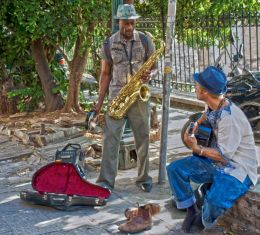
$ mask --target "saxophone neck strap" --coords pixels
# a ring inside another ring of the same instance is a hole
[[[127,43],[128,42],[123,43],[124,50],[127,58],[128,58],[130,69],[130,74],[133,75],[133,71],[132,60],[132,50],[134,42],[134,40],[132,40],[131,43],[130,49],[128,54]]]

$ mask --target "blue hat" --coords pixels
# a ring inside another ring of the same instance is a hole
[[[198,83],[210,93],[213,94],[218,95],[225,94],[227,90],[227,80],[226,76],[223,72],[223,71],[218,68],[213,66],[208,66],[203,72],[194,74],[194,80]]]

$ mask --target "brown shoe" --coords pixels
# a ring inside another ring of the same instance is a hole
[[[148,210],[150,215],[153,216],[158,213],[160,212],[160,205],[155,203],[149,203],[142,206],[139,206],[138,202],[136,208],[127,208],[125,211],[125,217],[129,220],[134,217],[137,216],[142,216],[145,211]]]
[[[142,210],[142,214],[140,215],[135,216],[131,217],[130,218],[127,222],[120,225],[118,229],[123,232],[128,233],[135,233],[150,229],[151,229],[152,225],[152,219],[148,208]]]

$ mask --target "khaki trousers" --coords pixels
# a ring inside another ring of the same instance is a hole
[[[137,155],[137,164],[138,170],[137,175],[136,184],[139,185],[143,183],[152,183],[152,178],[148,175],[149,167],[149,139],[150,117],[150,107],[149,102],[144,102],[137,100],[130,108],[127,113],[127,117],[133,132],[135,143]],[[105,124],[103,138],[102,160],[101,165],[101,170],[97,182],[98,183],[104,182],[113,188],[115,183],[115,179],[117,175],[118,165],[118,159],[120,146],[120,142],[123,132],[123,128],[126,122],[125,118],[118,120],[111,118],[106,114],[105,117]]]

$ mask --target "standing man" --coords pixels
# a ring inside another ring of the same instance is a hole
[[[181,209],[188,209],[182,227],[188,233],[193,223],[197,223],[201,221],[205,228],[210,228],[218,217],[227,209],[232,207],[236,200],[248,191],[249,187],[257,182],[257,158],[255,144],[252,130],[248,120],[242,111],[234,104],[230,100],[225,99],[224,95],[227,89],[227,80],[225,74],[216,67],[210,66],[201,73],[194,76],[196,82],[195,86],[197,98],[207,103],[208,109],[196,123],[193,132],[206,119],[210,122],[214,135],[213,139],[208,147],[199,145],[193,135],[186,133],[184,140],[187,145],[193,152],[192,156],[173,162],[167,166],[167,170],[170,187],[177,203],[177,207]],[[195,198],[190,184],[190,180],[197,183],[212,183],[211,188],[207,191],[202,209],[202,213],[197,213],[195,206]]]
[[[102,106],[106,93],[109,92],[109,103],[115,98],[123,86],[127,84],[129,76],[135,74],[137,71],[155,50],[154,46],[150,38],[142,33],[135,30],[136,19],[140,17],[136,13],[134,6],[130,4],[118,5],[117,17],[115,18],[119,20],[119,31],[114,34],[105,42],[101,52],[101,69],[99,93],[99,97],[98,102],[93,109],[98,114]],[[134,135],[137,154],[137,159],[138,173],[136,183],[143,191],[150,192],[152,188],[152,178],[148,175],[149,167],[149,123],[150,111],[149,102],[145,102],[138,100],[129,108],[126,114]],[[96,182],[104,187],[114,189],[115,179],[117,174],[120,143],[124,126],[126,122],[125,118],[118,120],[112,118],[105,114],[105,124],[103,138],[103,144],[101,168],[100,174]],[[151,71],[147,71],[142,77],[143,82],[149,82]]]

